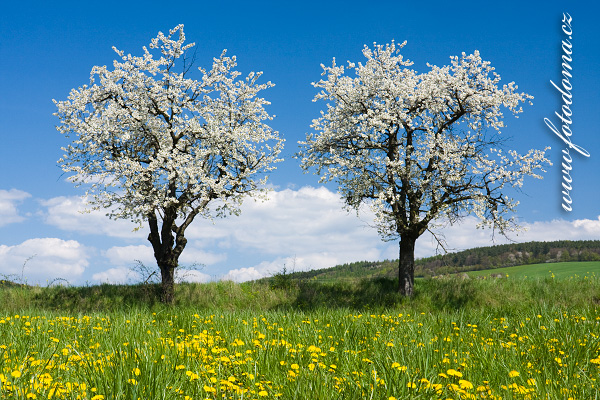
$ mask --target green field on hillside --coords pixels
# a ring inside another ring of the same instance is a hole
[[[509,275],[509,277],[522,278],[549,278],[554,277],[560,279],[572,277],[575,278],[595,275],[600,277],[600,262],[596,261],[589,262],[572,262],[550,263],[535,264],[476,271],[466,272],[470,277],[484,276],[488,276],[492,274],[498,274]]]

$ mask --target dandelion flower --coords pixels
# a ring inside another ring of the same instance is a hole
[[[464,390],[473,389],[473,387],[474,387],[472,383],[466,380],[461,380],[463,379],[459,380],[459,385],[461,389],[466,389]]]
[[[456,377],[460,378],[464,375],[462,373],[456,370],[452,369],[448,369],[447,372],[448,376],[456,376]]]

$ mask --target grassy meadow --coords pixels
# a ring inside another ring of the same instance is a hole
[[[158,288],[152,285],[69,287],[40,288],[4,283],[0,286],[0,399],[10,399],[448,399],[597,399],[600,374],[600,280],[595,274],[559,277],[550,273],[534,278],[520,279],[510,276],[502,279],[420,279],[416,284],[415,297],[407,300],[395,294],[396,281],[381,278],[329,284],[281,279],[270,282],[178,284],[175,307],[164,306],[154,300]],[[553,272],[558,265],[544,265]]]
[[[595,275],[600,277],[600,262],[594,261],[588,262],[572,262],[550,263],[535,264],[501,268],[486,270],[466,272],[470,277],[487,276],[491,274],[501,274],[516,278],[525,278],[542,279],[546,277],[554,277],[559,279],[566,278],[590,277]]]

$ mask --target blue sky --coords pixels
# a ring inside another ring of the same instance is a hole
[[[183,23],[188,40],[197,43],[198,65],[207,66],[224,48],[237,57],[240,72],[263,71],[265,80],[271,80],[276,86],[263,93],[272,103],[268,111],[277,116],[271,125],[286,139],[285,160],[269,178],[275,189],[268,203],[246,203],[241,217],[211,222],[197,219],[189,230],[190,243],[182,256],[183,265],[203,264],[201,271],[188,274],[188,279],[204,280],[224,277],[239,280],[268,275],[284,267],[299,269],[327,267],[343,262],[397,258],[397,244],[381,242],[369,225],[369,213],[357,217],[342,211],[333,185],[323,187],[313,175],[303,174],[292,154],[298,150],[297,142],[304,139],[323,104],[311,102],[316,90],[309,84],[320,79],[320,63],[361,61],[363,44],[408,41],[402,52],[418,71],[427,71],[426,62],[440,66],[449,63],[449,57],[479,50],[483,58],[490,61],[505,83],[515,81],[521,90],[533,95],[534,106],[527,106],[518,120],[507,114],[503,133],[512,137],[511,146],[520,152],[551,146],[548,156],[554,163],[542,181],[527,179],[523,191],[512,194],[521,203],[516,214],[529,232],[511,237],[515,240],[600,239],[599,203],[600,133],[596,119],[600,103],[600,79],[598,75],[600,32],[592,6],[579,2],[548,2],[538,6],[524,2],[481,3],[477,2],[387,2],[223,2],[183,1],[172,7],[163,2],[5,2],[0,19],[0,167],[0,274],[18,274],[33,283],[62,278],[76,284],[136,280],[128,271],[136,258],[151,266],[153,262],[144,231],[132,232],[133,226],[125,221],[109,221],[100,213],[80,214],[82,191],[66,181],[56,162],[66,141],[54,128],[58,121],[52,99],[65,100],[71,88],[87,83],[93,65],[110,65],[115,57],[112,46],[136,55],[158,33]],[[573,157],[573,212],[561,210],[561,151],[565,146],[543,123],[545,116],[559,124],[553,112],[562,106],[560,95],[549,82],[561,80],[561,16],[566,11],[573,17],[573,141],[590,152],[590,158]],[[468,218],[462,224],[442,229],[452,250],[491,244],[490,232],[474,230],[474,219]],[[436,246],[427,235],[417,242],[417,256],[434,255]]]

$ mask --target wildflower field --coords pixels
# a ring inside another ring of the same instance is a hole
[[[322,307],[304,310],[289,307],[277,310],[197,310],[193,306],[137,308],[79,313],[44,310],[0,315],[0,399],[11,399],[387,399],[597,399],[600,374],[600,309],[579,304],[570,308],[544,300],[533,306],[517,307],[511,312],[467,305],[445,309],[426,309],[422,304],[402,303],[369,311],[368,307]],[[507,297],[499,286],[498,295]]]

